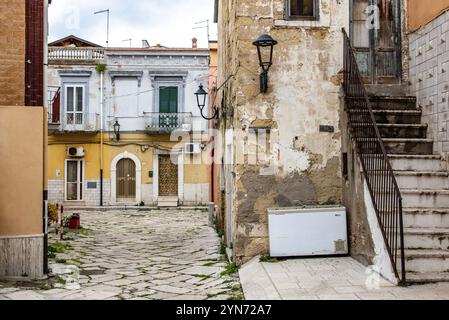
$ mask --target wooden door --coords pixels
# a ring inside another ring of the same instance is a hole
[[[366,83],[396,83],[399,81],[402,69],[401,64],[401,21],[400,17],[401,7],[401,0],[352,0],[351,38],[353,46],[355,50],[359,68]]]
[[[118,162],[117,167],[117,199],[121,200],[130,201],[134,201],[136,197],[136,167],[134,162],[130,159],[123,159]]]
[[[178,196],[178,164],[172,162],[170,155],[159,155],[159,196]]]

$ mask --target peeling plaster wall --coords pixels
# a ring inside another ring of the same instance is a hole
[[[349,230],[350,252],[352,257],[375,272],[380,274],[386,279],[394,284],[398,284],[388,253],[379,223],[369,191],[368,186],[364,177],[362,167],[349,135],[345,132],[344,136],[343,147],[348,156],[348,174],[345,178],[344,189],[344,201],[347,211]],[[345,118],[342,122],[346,122],[346,116]]]
[[[376,256],[375,247],[372,235],[371,227],[368,220],[368,209],[369,205],[365,200],[365,180],[363,176],[363,172],[355,149],[349,135],[345,133],[343,147],[348,156],[348,174],[345,178],[344,189],[344,200],[347,210],[349,233],[350,251],[352,257],[361,263],[367,266],[373,264]]]
[[[266,175],[267,168],[263,164],[249,165],[246,157],[244,162],[233,165],[233,240],[234,257],[238,263],[243,263],[255,255],[268,253],[267,208],[324,204],[342,204],[340,108],[340,90],[342,62],[342,27],[349,28],[349,0],[320,0],[320,20],[315,22],[284,21],[285,0],[262,1],[236,0],[231,1],[220,1],[219,20],[220,72],[219,83],[223,83],[233,71],[238,70],[234,78],[226,87],[223,93],[223,106],[228,112],[221,129],[234,128],[234,150],[240,150],[248,140],[249,129],[271,128],[272,174]],[[280,43],[275,47],[273,65],[269,73],[269,90],[267,94],[259,94],[259,70],[256,50],[252,43],[259,35],[267,32]],[[334,132],[320,132],[321,125],[334,127]]]

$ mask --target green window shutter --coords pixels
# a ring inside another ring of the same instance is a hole
[[[159,92],[159,107],[160,113],[177,113],[178,111],[178,88],[176,87],[164,87],[166,88],[161,88]]]
[[[177,87],[174,87],[170,88],[170,109],[170,113],[177,113],[178,111],[178,89]]]
[[[169,91],[166,89],[168,88],[161,88],[159,92],[159,112],[162,113],[168,113],[169,111],[168,107],[169,95]]]

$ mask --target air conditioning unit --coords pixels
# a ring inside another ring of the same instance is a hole
[[[185,148],[185,153],[188,154],[200,154],[201,152],[201,144],[199,143],[186,143]]]
[[[81,158],[85,156],[85,152],[83,147],[69,147],[67,151],[67,155],[70,157],[75,158]]]

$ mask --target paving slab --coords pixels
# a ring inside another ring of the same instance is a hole
[[[50,261],[54,273],[57,277],[48,282],[43,282],[41,286],[31,285],[26,290],[13,282],[0,285],[0,299],[14,299],[90,300],[157,299],[182,299],[205,300],[209,291],[227,292],[226,296],[241,295],[242,291],[236,293],[232,288],[240,280],[234,275],[220,275],[228,263],[220,253],[220,239],[214,229],[208,227],[208,213],[192,209],[174,210],[148,210],[143,213],[136,210],[122,210],[118,208],[104,212],[96,210],[76,210],[81,216],[82,232],[66,234],[65,238],[74,238],[69,241],[61,240],[54,233],[50,234],[50,244],[56,243],[69,244],[70,248]],[[59,264],[55,261],[66,257],[67,263]],[[42,285],[51,286],[51,290],[41,290]],[[66,208],[66,215],[72,214],[71,210]],[[213,262],[217,263],[210,267],[204,265]]]
[[[23,301],[30,300],[46,300],[46,298],[44,295],[31,291],[20,291],[11,293],[5,295],[6,298],[12,300],[19,300]]]
[[[255,258],[241,268],[239,273],[244,292],[247,299],[256,300],[375,300],[449,300],[449,283],[430,284],[406,287],[399,287],[387,281],[379,275],[367,272],[369,269],[348,256],[343,258],[318,258],[290,259],[281,261],[277,263],[261,263],[259,258]]]

